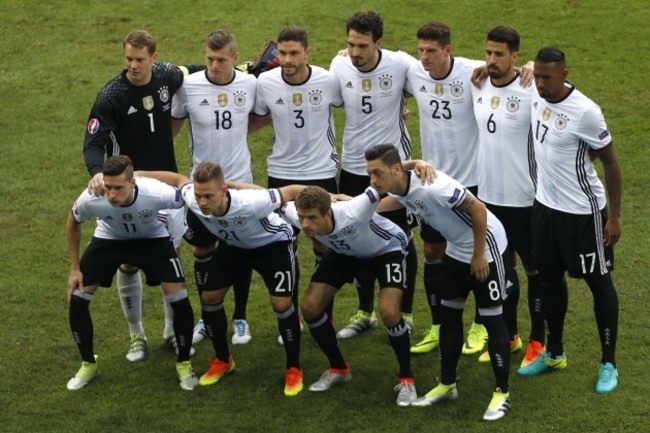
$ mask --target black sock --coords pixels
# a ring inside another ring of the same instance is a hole
[[[554,357],[560,356],[564,353],[563,344],[563,330],[564,322],[568,305],[568,291],[564,275],[556,276],[541,277],[541,284],[543,295],[543,312],[548,331],[547,351]]]
[[[440,325],[440,298],[438,294],[439,282],[438,276],[441,272],[441,263],[424,263],[424,281],[425,291],[427,298],[427,302],[431,311],[432,323],[434,325]]]
[[[463,310],[440,305],[440,319],[441,323],[440,332],[440,348],[441,370],[441,383],[445,385],[449,385],[456,382],[457,371],[457,367],[463,344],[463,325],[462,318]]]
[[[495,378],[495,386],[501,389],[501,392],[507,393],[509,388],[509,372],[511,355],[508,334],[509,330],[504,322],[502,314],[490,315],[482,316],[483,323],[488,333],[488,351],[490,356],[490,360]]]
[[[297,311],[292,304],[288,309],[282,312],[275,312],[278,322],[279,332],[283,339],[286,358],[286,368],[295,367],[300,368],[299,357],[301,333]]]
[[[413,306],[418,266],[418,259],[417,252],[413,240],[411,239],[407,247],[406,266],[406,273],[407,283],[402,295],[401,304],[401,312],[407,314],[411,314]]]
[[[234,305],[234,309],[232,319],[235,320],[246,320],[246,310],[249,297],[251,281],[252,279],[252,269],[244,269],[235,276],[233,283]]]
[[[94,329],[89,310],[89,305],[92,295],[83,294],[87,299],[72,294],[69,309],[69,322],[73,337],[78,347],[83,361],[93,363],[95,363],[93,341]]]
[[[215,352],[217,358],[224,362],[228,363],[230,359],[230,355],[227,337],[227,319],[223,305],[223,304],[214,305],[208,304],[202,304],[202,317],[206,331],[207,336],[211,339]]]
[[[410,363],[410,336],[403,318],[402,317],[397,325],[387,328],[389,341],[392,348],[396,356],[399,366],[399,378],[412,378],[412,375]]]
[[[336,338],[336,334],[333,325],[324,312],[317,318],[312,321],[307,322],[308,325],[313,338],[329,360],[330,368],[342,369],[346,369],[346,364],[342,354],[338,346],[338,342]]]
[[[544,343],[545,331],[545,327],[542,306],[542,297],[541,280],[539,275],[536,270],[534,273],[527,273],[528,287],[528,308],[530,317],[531,327],[529,338],[539,342]]]
[[[374,287],[375,279],[373,275],[369,270],[363,269],[355,275],[355,284],[358,292],[359,304],[358,309],[368,313],[372,313],[374,309]]]
[[[185,289],[174,294],[164,296],[169,302],[174,313],[173,318],[173,327],[178,349],[177,362],[182,362],[190,359],[190,353],[192,345],[192,341],[194,322],[194,314]]]
[[[618,319],[619,304],[616,290],[611,279],[611,274],[597,275],[591,276],[585,279],[592,292],[594,300],[594,311],[599,335],[601,343],[602,357],[601,361],[603,364],[609,362],[616,367],[616,361],[615,356],[617,339]]]

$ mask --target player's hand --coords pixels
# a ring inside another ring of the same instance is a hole
[[[330,193],[331,201],[332,203],[336,203],[338,201],[348,201],[352,199],[353,197],[350,196],[345,194],[334,194]]]
[[[67,287],[67,298],[68,302],[70,302],[73,291],[78,288],[82,291],[83,283],[83,276],[80,270],[70,271]]]
[[[604,229],[604,241],[605,245],[609,246],[613,246],[619,241],[621,234],[621,227],[620,218],[613,218],[609,217]]]
[[[526,88],[530,86],[533,82],[534,78],[534,61],[530,61],[520,69],[520,85],[522,88]]]
[[[402,114],[403,120],[405,122],[407,122],[410,117],[411,112],[410,111],[407,107],[404,107]]]
[[[474,255],[471,260],[470,267],[470,274],[478,281],[485,281],[488,277],[490,272],[489,267],[488,261],[484,254],[480,256]]]
[[[476,87],[480,89],[481,85],[482,82],[488,77],[488,73],[487,66],[481,66],[473,70],[471,81],[474,85]]]
[[[337,52],[337,56],[347,57],[349,54],[348,49],[346,48],[344,49],[342,49]]]
[[[103,177],[103,173],[99,172],[88,182],[88,192],[96,196],[104,196]]]
[[[437,175],[433,166],[425,161],[421,160],[417,160],[415,164],[414,171],[416,175],[420,178],[422,185],[428,184],[432,184]]]

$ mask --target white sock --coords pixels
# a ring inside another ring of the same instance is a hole
[[[139,272],[131,273],[133,274],[126,273],[119,269],[117,273],[117,283],[118,291],[124,315],[129,325],[129,330],[131,334],[146,335],[142,323],[142,283]]]
[[[165,324],[163,334],[163,338],[166,338],[170,336],[174,335],[173,322],[174,315],[173,310],[170,304],[161,288],[160,289],[162,295],[164,311],[165,318],[164,319]]]

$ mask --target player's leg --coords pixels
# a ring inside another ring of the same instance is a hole
[[[170,234],[173,240],[174,247],[177,253],[180,258],[180,246],[187,227],[185,220],[184,208],[160,211],[158,217],[163,218]],[[164,320],[163,339],[168,347],[178,352],[178,348],[174,346],[173,342],[175,342],[174,333],[174,312],[161,287],[161,292],[163,301],[164,315]]]
[[[99,285],[109,287],[114,274],[120,264],[121,250],[114,242],[93,238],[80,259],[80,267],[84,280],[84,286],[75,288],[70,298],[69,311],[69,325],[82,359],[82,364],[75,376],[68,381],[67,390],[78,390],[87,385],[97,374],[98,370],[95,357],[93,344],[94,328],[89,308],[93,295]]]
[[[412,406],[427,406],[445,400],[453,400],[457,398],[458,394],[456,387],[457,367],[461,354],[463,343],[463,322],[462,318],[465,300],[470,288],[466,282],[466,277],[457,268],[464,269],[462,264],[453,266],[455,261],[444,255],[437,282],[439,283],[440,307],[438,311],[440,323],[440,351],[441,373],[440,380],[437,386],[424,395],[413,402]]]
[[[204,323],[206,334],[212,343],[215,354],[215,358],[208,369],[199,379],[199,385],[206,386],[215,384],[228,374],[232,373],[235,369],[235,362],[229,351],[227,332],[228,326],[226,312],[223,303],[228,289],[232,284],[235,274],[250,267],[245,258],[238,254],[225,243],[219,243],[216,249],[212,255],[195,262],[195,278],[201,301],[202,319]]]
[[[252,269],[246,272],[243,272],[235,276],[233,283],[234,305],[234,309],[232,318],[233,326],[232,344],[246,344],[252,339],[249,325],[247,320],[246,311],[252,278]]]
[[[413,330],[414,325],[413,312],[413,306],[416,283],[417,279],[418,263],[418,257],[412,235],[409,237],[409,243],[407,247],[406,266],[406,285],[403,292],[400,309],[406,324],[409,329],[410,334]]]
[[[262,277],[269,292],[271,305],[278,322],[278,329],[283,342],[286,357],[285,372],[285,385],[284,392],[286,396],[295,396],[303,389],[302,374],[299,357],[300,345],[300,326],[298,312],[292,301],[292,295],[298,288],[298,282],[296,276],[297,259],[294,253],[294,243],[290,242],[277,242],[262,248],[263,251],[253,251],[249,253],[255,258],[252,262],[254,268]]]
[[[424,254],[424,286],[428,305],[430,309],[431,317],[431,326],[426,330],[422,339],[410,348],[411,353],[427,353],[432,351],[439,346],[440,326],[440,312],[439,279],[441,271],[441,264],[446,246],[446,241],[439,232],[424,223],[421,223],[421,237],[424,242],[423,252]]]
[[[136,362],[145,358],[147,353],[148,345],[142,322],[142,281],[137,268],[131,265],[123,264],[118,268],[116,280],[118,293],[125,318],[129,326],[130,338],[130,344],[126,356],[129,361]]]
[[[564,321],[568,305],[568,291],[564,274],[566,267],[562,257],[566,252],[561,244],[564,233],[557,231],[558,225],[568,224],[564,219],[559,219],[555,211],[535,201],[531,216],[531,242],[533,262],[539,273],[542,296],[543,314],[547,329],[547,341],[546,350],[533,362],[518,369],[517,374],[526,376],[539,374],[550,369],[562,369],[566,367],[567,363],[563,348],[563,333]],[[575,228],[569,227],[569,231]]]
[[[369,270],[365,269],[358,272],[354,275],[354,283],[357,291],[358,299],[358,308],[356,313],[349,318],[348,324],[337,333],[337,339],[346,339],[354,337],[364,332],[377,328],[378,324],[376,314],[374,310],[375,282],[375,277]],[[369,176],[358,175],[342,170],[340,174],[339,188],[341,192],[353,197],[363,193],[370,183]]]
[[[584,228],[583,233],[590,233],[590,235],[583,235],[580,241],[574,240],[573,245],[579,245],[579,251],[574,252],[572,256],[580,258],[580,267],[577,259],[568,267],[569,275],[583,277],[592,293],[595,318],[601,345],[602,357],[599,365],[600,371],[596,387],[597,393],[605,393],[613,391],[618,385],[618,373],[615,356],[617,339],[619,306],[617,293],[612,280],[611,273],[613,269],[614,259],[613,247],[603,245],[603,232],[607,219],[607,211],[605,209],[593,216],[573,217],[577,224]]]

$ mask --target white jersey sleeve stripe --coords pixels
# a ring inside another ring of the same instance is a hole
[[[289,228],[289,226],[283,225],[272,225],[269,220],[266,216],[265,218],[260,219],[260,223],[267,232],[275,234],[278,233],[286,233],[290,240],[293,236],[293,232]]]

